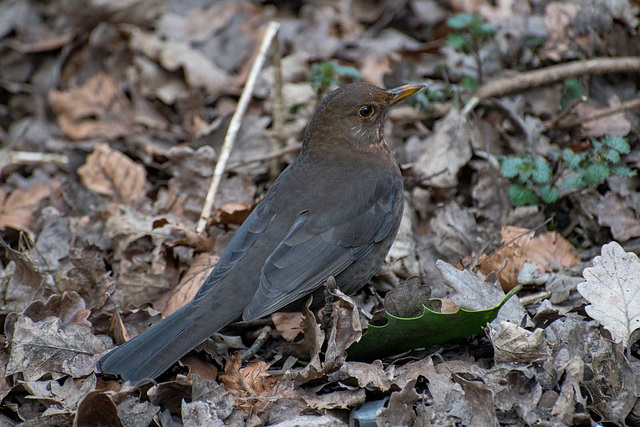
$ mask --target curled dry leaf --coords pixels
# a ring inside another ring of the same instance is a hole
[[[302,325],[304,317],[302,313],[296,312],[277,312],[270,315],[276,329],[286,341],[292,342],[303,330]]]
[[[537,329],[531,332],[513,323],[502,321],[499,329],[490,328],[490,336],[494,349],[494,359],[496,363],[529,363],[546,360],[547,356],[547,346],[543,329]]]
[[[124,203],[129,203],[145,195],[146,181],[146,169],[141,165],[137,164],[121,152],[112,149],[106,144],[100,143],[95,146],[93,151],[87,158],[86,163],[78,169],[78,173],[84,186],[95,192],[112,197]]]
[[[616,242],[612,242],[601,247],[601,255],[593,259],[593,266],[584,270],[583,275],[586,281],[578,285],[577,289],[580,293],[590,304],[585,307],[587,314],[608,329],[616,342],[621,342],[623,347],[627,348],[632,333],[640,327],[640,261],[635,253],[627,252]]]
[[[32,185],[28,190],[16,189],[12,191],[6,186],[0,187],[0,230],[7,227],[22,231],[29,231],[33,224],[34,220],[34,216],[40,202],[50,196],[60,184],[59,182],[54,180],[47,184],[40,183]]]
[[[489,256],[484,255],[478,258],[477,267],[483,274],[487,275],[493,272],[498,272],[498,277],[505,292],[518,285],[518,276],[522,270],[525,263],[532,263],[538,266],[539,271],[546,272],[552,271],[562,268],[568,268],[578,265],[580,261],[578,252],[566,239],[556,232],[547,232],[535,237],[534,231],[523,228],[505,225],[502,229],[502,240],[505,245]]]
[[[46,302],[42,301],[35,301],[26,308],[23,314],[29,317],[35,322],[41,321],[50,316],[54,316],[60,319],[63,325],[72,323],[76,323],[90,327],[92,326],[88,319],[90,310],[85,307],[85,302],[79,294],[73,291],[71,292],[65,292],[61,295],[52,295]]]
[[[133,128],[134,111],[130,102],[119,87],[115,78],[104,73],[98,73],[92,77],[82,86],[65,91],[52,90],[49,94],[49,101],[53,110],[56,114],[59,127],[69,138],[76,140],[97,137],[115,138],[130,133]]]

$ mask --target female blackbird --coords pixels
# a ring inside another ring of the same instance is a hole
[[[216,265],[191,302],[139,335],[103,356],[99,362],[102,373],[117,374],[136,385],[149,382],[163,372],[185,354],[220,329],[238,318],[248,321],[270,314],[314,292],[332,275],[343,292],[352,293],[364,286],[381,265],[397,233],[403,209],[403,190],[400,170],[382,135],[387,114],[391,106],[419,90],[423,85],[406,85],[387,91],[365,82],[342,86],[328,95],[317,107],[307,128],[299,157],[281,173],[263,199],[235,234]]]

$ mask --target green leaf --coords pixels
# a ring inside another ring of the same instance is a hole
[[[457,13],[449,18],[447,21],[447,25],[454,30],[462,30],[468,28],[472,23],[474,19],[472,15],[464,13]]]
[[[602,156],[611,163],[615,164],[620,162],[620,153],[614,149],[611,148],[607,148],[602,150]]]
[[[586,185],[582,177],[582,175],[578,174],[570,177],[565,180],[562,185],[562,188],[568,190],[572,190],[584,188]]]
[[[334,73],[339,76],[344,77],[348,77],[356,80],[360,80],[362,78],[361,74],[358,69],[354,68],[356,67],[348,66],[336,65],[334,68]]]
[[[632,169],[628,167],[620,165],[616,166],[614,166],[611,170],[612,174],[614,175],[626,177],[631,177],[637,175],[637,170]]]
[[[546,185],[540,189],[540,198],[541,198],[543,202],[548,204],[553,203],[557,201],[559,197],[559,190],[556,188],[549,185]]]
[[[584,92],[582,85],[578,79],[573,77],[566,80],[564,84],[563,93],[561,100],[561,107],[564,109],[583,96]]]
[[[472,35],[483,38],[487,39],[493,37],[496,32],[495,28],[490,24],[479,19],[478,19],[472,23],[470,31]]]
[[[524,187],[520,185],[516,184],[512,184],[509,188],[509,196],[513,205],[517,207],[520,206],[530,206],[537,205],[538,201],[538,197],[532,189]]]
[[[449,33],[446,43],[449,46],[455,49],[456,51],[464,53],[468,53],[469,49],[469,44],[466,38],[463,34],[457,33]]]
[[[568,167],[572,169],[576,169],[582,160],[582,156],[581,156],[572,151],[574,150],[567,148],[562,152],[562,158],[565,163]]]
[[[519,174],[519,178],[520,182],[524,183],[529,180],[529,179],[533,173],[534,169],[534,164],[531,158],[526,158],[524,159],[523,160],[523,165],[520,169]]]
[[[465,76],[461,79],[461,86],[465,89],[471,92],[475,91],[478,88],[479,84],[476,78]]]
[[[534,160],[534,167],[531,175],[533,179],[536,183],[543,184],[547,183],[551,180],[552,174],[552,169],[548,163],[545,159],[537,156]]]
[[[592,163],[583,169],[581,174],[584,182],[587,186],[591,187],[595,187],[603,183],[610,175],[610,171],[609,166],[603,163]]]
[[[513,178],[517,176],[519,172],[523,165],[523,160],[519,157],[505,157],[500,160],[501,166],[501,171],[502,175],[506,178]]]
[[[360,341],[350,346],[347,352],[350,360],[371,360],[400,353],[406,351],[438,345],[452,340],[463,339],[482,332],[487,323],[493,321],[497,316],[500,309],[522,286],[518,286],[510,291],[496,306],[485,310],[473,311],[468,311],[461,308],[455,313],[441,313],[433,311],[423,306],[423,315],[413,318],[400,318],[387,313],[387,322],[384,326],[369,325]]]
[[[607,136],[602,139],[603,143],[607,146],[621,154],[628,154],[630,151],[630,145],[625,138],[618,136]]]

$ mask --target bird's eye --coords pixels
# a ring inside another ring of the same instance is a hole
[[[365,105],[367,106],[362,106],[359,111],[359,115],[364,118],[368,118],[372,116],[374,112],[374,108],[371,106]]]

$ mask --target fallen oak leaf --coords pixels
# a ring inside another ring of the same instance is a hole
[[[621,343],[624,348],[628,347],[632,333],[640,328],[640,260],[635,253],[625,251],[616,241],[602,246],[601,255],[594,258],[592,267],[585,269],[583,273],[585,281],[577,285],[578,292],[591,304],[585,307],[586,313],[610,331],[614,340]]]
[[[95,362],[91,356],[107,351],[107,345],[104,341],[93,335],[89,327],[76,323],[62,324],[61,320],[55,317],[50,317],[38,322],[34,322],[27,316],[19,315],[15,322],[12,336],[10,356],[5,375],[11,375],[21,372],[25,381],[34,381],[46,374],[56,373],[67,374],[75,378],[87,375],[95,370]]]
[[[240,353],[236,352],[229,359],[225,367],[225,373],[219,378],[226,390],[237,398],[234,405],[248,418],[251,414],[264,411],[269,402],[266,398],[272,396],[277,380],[272,376],[266,372],[270,365],[262,361],[253,361],[243,368]]]

